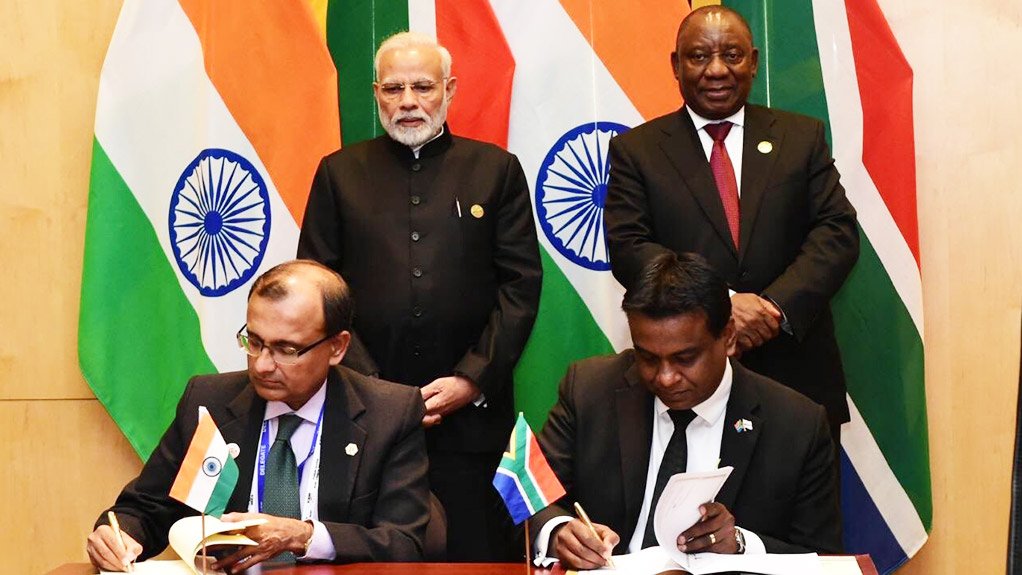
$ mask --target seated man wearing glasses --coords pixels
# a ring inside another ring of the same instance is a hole
[[[374,93],[385,135],[362,143],[352,143],[322,160],[311,189],[298,248],[298,257],[319,261],[340,273],[350,284],[360,307],[354,322],[352,350],[343,363],[368,374],[419,388],[425,401],[430,486],[448,512],[447,558],[452,561],[512,561],[521,551],[509,534],[512,522],[491,483],[514,422],[512,371],[530,334],[538,307],[542,273],[527,181],[518,158],[497,146],[453,135],[445,122],[457,83],[451,75],[451,55],[430,36],[402,32],[383,41],[376,55]]]
[[[187,385],[171,425],[138,476],[124,488],[111,510],[117,515],[124,541],[122,546],[103,512],[86,548],[93,564],[105,570],[122,570],[129,561],[155,556],[167,546],[169,528],[176,520],[197,512],[168,496],[197,424],[199,406],[206,407],[228,444],[236,444],[239,477],[223,518],[228,521],[264,517],[268,522],[245,531],[257,544],[220,559],[214,568],[235,571],[266,561],[419,561],[428,517],[427,460],[421,421],[425,411],[421,395],[411,388],[370,378],[338,365],[348,349],[353,303],[349,288],[337,273],[315,262],[298,260],[276,266],[254,281],[249,295],[246,325],[237,334],[239,346],[248,356],[248,371],[194,377]]]

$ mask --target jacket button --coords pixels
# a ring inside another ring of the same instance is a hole
[[[420,171],[421,169],[421,164],[419,163],[414,163],[413,165],[412,163],[411,169],[416,172]]]
[[[420,238],[420,233],[416,231],[412,231],[410,235],[412,241],[414,242],[418,242]]]
[[[423,312],[422,308],[418,306],[417,306],[413,308],[413,313],[414,317],[421,317]]]
[[[412,271],[412,275],[417,278],[422,277],[423,273],[421,269],[417,267],[414,267]]]
[[[416,195],[412,195],[410,199],[412,205],[419,205],[421,201],[421,200],[420,196]]]

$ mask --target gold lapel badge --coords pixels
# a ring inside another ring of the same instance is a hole
[[[758,143],[757,147],[758,151],[763,154],[769,154],[773,150],[773,146],[771,142],[765,140]]]
[[[470,213],[476,218],[479,219],[483,217],[485,212],[482,206],[478,204],[473,204],[470,209]]]
[[[345,453],[349,456],[355,456],[358,452],[358,447],[353,443],[349,443],[345,448]]]

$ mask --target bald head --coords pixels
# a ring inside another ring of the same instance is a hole
[[[734,18],[747,35],[751,44],[752,40],[751,28],[748,23],[740,13],[728,7],[719,5],[711,5],[702,7],[692,11],[680,24],[676,37],[676,45],[677,47],[683,33],[692,25],[698,22],[704,25],[711,23],[720,23],[723,18]]]
[[[349,286],[337,272],[317,262],[310,260],[293,260],[275,266],[260,276],[252,285],[249,295],[249,301],[255,296],[273,301],[285,300],[294,290],[314,287],[321,296],[324,327],[325,333],[329,335],[350,330],[354,311],[354,304]]]

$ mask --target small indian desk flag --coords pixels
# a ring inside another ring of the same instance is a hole
[[[493,483],[504,501],[516,526],[566,494],[565,490],[549,465],[524,415],[520,413],[510,438],[508,447],[496,472]]]
[[[239,477],[239,470],[223,437],[206,408],[200,406],[197,426],[174,483],[170,491],[170,496],[202,513],[218,517],[222,515]]]

